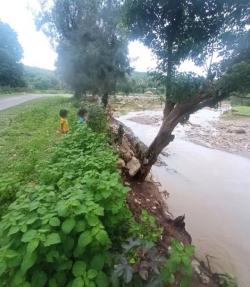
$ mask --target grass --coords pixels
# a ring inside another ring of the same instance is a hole
[[[36,165],[40,160],[49,156],[53,145],[62,138],[57,131],[59,127],[59,118],[58,113],[60,109],[65,108],[70,111],[70,116],[69,121],[75,120],[75,111],[70,102],[69,99],[61,97],[52,97],[26,103],[16,107],[6,110],[0,112],[0,195],[0,215],[1,209],[5,209],[7,204],[15,198],[15,191],[17,187],[25,183],[31,182],[36,180]]]
[[[250,106],[234,106],[232,109],[232,110],[233,115],[248,116],[249,118],[250,114]]]

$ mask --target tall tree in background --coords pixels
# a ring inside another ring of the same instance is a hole
[[[205,106],[213,104],[229,94],[230,88],[226,87],[221,79],[214,81],[210,68],[208,70],[208,77],[206,82],[198,89],[194,89],[192,93],[184,94],[181,98],[175,97],[174,89],[173,87],[176,68],[184,60],[189,58],[196,60],[200,58],[206,58],[202,55],[207,51],[212,51],[215,44],[223,51],[223,45],[222,36],[228,31],[233,31],[234,35],[245,31],[247,23],[249,25],[249,1],[245,0],[192,0],[188,1],[184,0],[125,0],[124,11],[124,21],[130,30],[132,37],[143,41],[146,45],[152,49],[158,58],[158,70],[164,75],[166,75],[166,102],[164,110],[164,117],[163,122],[158,134],[141,160],[142,164],[142,168],[139,175],[142,179],[146,176],[160,153],[174,138],[172,132],[176,126],[192,113]],[[223,54],[229,50],[226,47]],[[227,70],[228,73],[235,74]]]
[[[9,25],[4,23],[0,21],[0,86],[4,86],[17,87],[24,86],[23,73],[23,67],[20,61],[22,57],[23,52],[22,48],[17,39],[17,36],[15,32]]]
[[[42,20],[42,24],[45,30],[55,39],[58,44],[57,50],[58,52],[58,69],[64,79],[72,88],[75,92],[76,97],[82,96],[88,92],[101,95],[104,106],[107,106],[108,95],[115,91],[117,81],[125,76],[129,69],[129,63],[127,55],[127,41],[119,27],[120,15],[120,8],[119,1],[111,0],[95,0],[91,1],[85,0],[54,0],[52,8],[47,9],[43,5]]]

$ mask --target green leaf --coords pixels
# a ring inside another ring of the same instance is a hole
[[[75,226],[76,222],[74,218],[68,218],[70,219],[65,220],[63,224],[62,225],[62,229],[65,234],[69,234],[73,229]]]
[[[79,278],[75,278],[72,283],[71,287],[84,287],[85,285],[85,284],[82,278],[78,277]]]
[[[27,223],[29,225],[34,223],[37,219],[37,218],[38,217],[34,216],[28,220]]]
[[[66,206],[64,201],[62,201],[58,203],[57,208],[58,215],[61,217],[66,217],[68,212],[68,210],[67,206]]]
[[[11,282],[12,283],[11,286],[22,286],[23,280],[24,282],[24,277],[22,272],[20,271],[22,270],[18,270],[13,277]]]
[[[36,247],[37,248],[39,244],[39,240],[38,239],[34,239],[28,243],[27,248],[27,253],[31,254],[35,249],[36,251]]]
[[[109,238],[106,232],[107,231],[101,230],[100,230],[96,236],[96,238],[100,243],[101,245],[105,245],[109,242]]]
[[[19,227],[18,226],[14,226],[12,227],[11,227],[9,231],[8,236],[10,236],[17,233],[19,231]]]
[[[75,262],[72,269],[72,272],[76,278],[77,277],[83,276],[86,271],[86,264],[82,261],[78,261],[76,262]]]
[[[49,280],[49,287],[58,287],[57,282],[55,278],[53,278]]]
[[[99,255],[94,256],[92,260],[91,259],[91,263],[90,265],[92,269],[93,267],[93,269],[101,271],[103,269],[105,261],[105,256],[101,254]]]
[[[25,243],[29,242],[34,239],[37,234],[37,230],[28,230],[28,231],[24,233],[21,239],[21,241]]]
[[[6,265],[5,261],[1,260],[0,263],[0,276],[4,273],[7,267],[7,263]]]
[[[90,280],[95,278],[97,276],[98,272],[96,270],[92,269],[90,269],[89,271],[88,269],[87,276]]]
[[[86,225],[84,220],[80,220],[82,221],[78,221],[75,228],[76,232],[82,232],[86,229]]]
[[[60,222],[59,218],[55,217],[54,217],[50,219],[49,224],[54,227],[60,226]]]
[[[35,263],[37,259],[37,254],[35,253],[31,253],[33,254],[25,254],[25,255],[22,262],[21,267],[21,272],[25,274]]]
[[[99,220],[97,216],[93,214],[89,214],[86,216],[87,222],[90,226],[95,226],[99,224]]]
[[[109,286],[109,282],[108,278],[104,272],[99,272],[96,279],[96,283],[98,287],[107,287]]]
[[[48,247],[49,246],[61,243],[61,239],[58,233],[51,233],[53,234],[49,234],[47,237],[46,242],[45,240],[44,246]]]
[[[194,247],[195,246],[189,245],[185,247],[185,252],[188,257],[192,257],[194,254],[194,250],[195,252]]]
[[[47,281],[47,275],[41,270],[37,271],[36,271],[32,277],[32,281],[31,283],[32,287],[44,287]]]
[[[92,238],[90,231],[86,231],[82,233],[79,238],[78,242],[78,246],[83,248],[89,244],[90,242],[91,244]]]

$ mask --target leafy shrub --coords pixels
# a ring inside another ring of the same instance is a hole
[[[220,287],[236,287],[238,286],[234,278],[233,278],[228,274],[215,274],[215,277],[217,282]]]
[[[185,246],[180,242],[176,240],[173,240],[170,247],[170,255],[166,263],[161,271],[161,275],[162,279],[165,284],[173,284],[176,280],[176,278],[180,278],[180,286],[185,287],[191,286],[190,285],[190,281],[192,277],[192,270],[191,261],[194,254],[194,247],[189,245],[190,246]]]
[[[4,215],[0,224],[0,280],[3,286],[109,286],[108,278],[103,271],[112,243],[112,239],[109,234],[109,230],[118,228],[130,218],[130,214],[124,205],[127,189],[121,183],[120,176],[116,170],[116,158],[110,148],[108,148],[104,136],[95,134],[87,126],[78,127],[76,131],[68,135],[64,139],[55,149],[53,156],[50,161],[41,164],[40,171],[40,184],[32,187],[24,187],[18,192],[16,201],[10,205],[8,213]]]
[[[105,111],[103,107],[99,105],[90,105],[88,109],[89,119],[89,126],[96,132],[106,132],[108,127],[107,121],[107,117]]]
[[[32,102],[1,112],[0,119],[0,170],[0,217],[5,213],[9,204],[15,200],[19,187],[29,182],[33,183],[37,180],[36,167],[42,159],[51,157],[51,146],[55,144],[60,138],[55,131],[59,126],[59,118],[58,111],[62,108],[67,108],[69,111],[69,118],[70,126],[76,121],[75,116],[75,111],[69,103],[69,99],[58,97],[38,100],[34,103]]]
[[[71,287],[86,286],[90,287],[123,286],[164,286],[174,280],[176,275],[180,276],[184,283],[188,280],[191,273],[190,259],[192,255],[192,247],[185,247],[176,241],[172,242],[170,257],[162,257],[152,241],[156,241],[160,238],[162,230],[157,226],[154,218],[145,211],[142,212],[140,220],[142,227],[137,223],[133,223],[131,229],[128,224],[132,222],[131,214],[124,204],[128,190],[122,183],[120,175],[116,167],[117,158],[107,144],[107,140],[104,134],[94,133],[87,125],[76,127],[74,131],[67,134],[64,138],[54,149],[51,158],[41,162],[37,168],[38,178],[38,183],[20,187],[12,186],[18,190],[16,200],[9,206],[8,211],[2,218],[0,225],[0,278],[1,286],[6,287],[12,286],[39,287],[47,286],[51,287],[64,286]],[[122,244],[126,239],[127,234],[137,237]],[[8,187],[12,184],[7,182]]]
[[[144,209],[141,213],[138,224],[133,218],[131,223],[130,228],[131,235],[135,236],[135,237],[149,241],[155,242],[161,239],[163,228],[157,226],[156,219],[151,215]]]
[[[127,242],[123,244],[123,253],[117,257],[116,263],[113,274],[112,278],[112,282],[114,286],[145,286],[146,282],[156,282],[156,280],[161,281],[160,274],[160,270],[167,259],[161,255],[160,255],[154,243],[145,240],[139,239],[134,239],[130,238]]]
[[[186,287],[190,286],[190,280],[192,276],[192,271],[191,260],[194,253],[194,250],[192,246],[185,246],[175,240],[171,242],[169,258],[165,257],[159,252],[154,243],[140,239],[129,239],[123,246],[123,253],[117,257],[117,259],[112,278],[113,286],[124,286],[137,287],[144,286],[151,287],[155,286],[160,287],[170,286],[174,283],[179,282],[181,286]]]

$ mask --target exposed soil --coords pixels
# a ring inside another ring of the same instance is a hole
[[[248,157],[250,158],[250,118],[248,117],[239,116],[231,118],[226,117],[222,116],[218,122],[212,123],[212,128],[205,128],[198,125],[192,125],[187,133],[188,139],[195,143],[211,148],[222,150],[233,153]]]
[[[135,95],[131,96],[119,96],[113,97],[110,99],[110,103],[112,107],[112,108],[116,115],[125,114],[132,111],[136,111],[155,110],[163,110],[163,101],[162,101],[160,96],[152,96],[138,95]]]
[[[185,135],[190,141],[200,145],[215,149],[217,149],[236,154],[250,158],[250,117],[238,116],[222,116],[218,121],[212,122],[206,127],[196,124],[191,124],[189,121],[185,126]],[[151,125],[160,125],[162,121],[162,116],[145,116],[141,115],[133,117],[132,116],[129,120],[136,122],[140,124]]]

